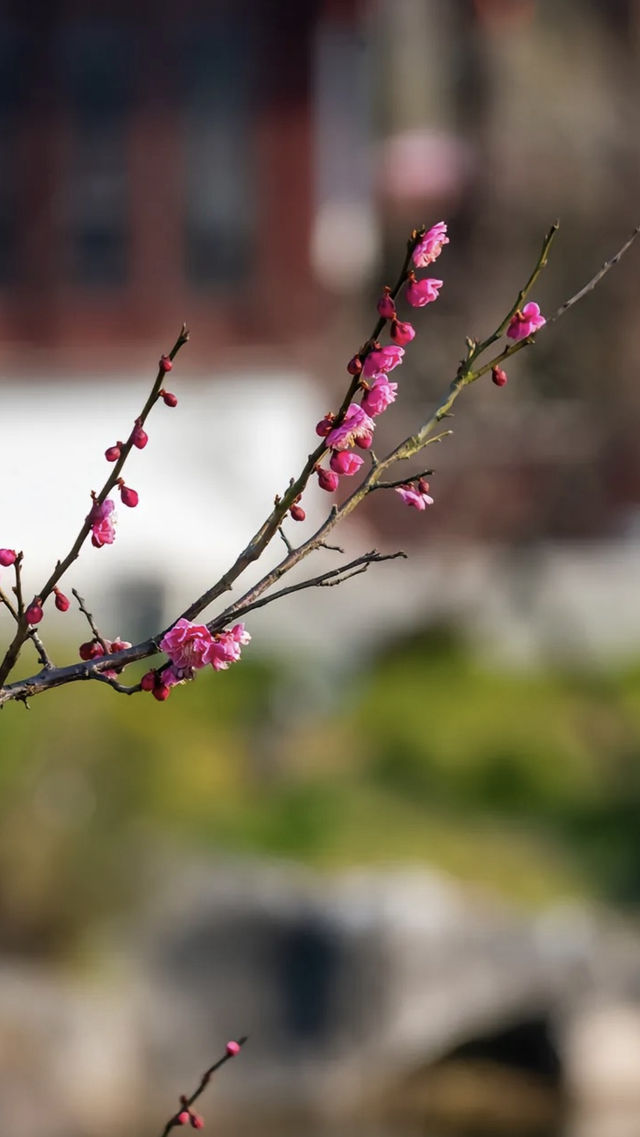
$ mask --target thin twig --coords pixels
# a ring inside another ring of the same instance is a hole
[[[108,654],[110,650],[110,645],[104,638],[97,627],[92,613],[87,609],[85,600],[80,595],[76,589],[72,588],[71,590],[78,603],[80,612],[84,615],[87,620],[95,641],[97,641],[103,649],[104,653]]]
[[[228,1061],[236,1055],[227,1049],[224,1055],[215,1062],[203,1075],[198,1085],[190,1096],[183,1095],[180,1099],[181,1103],[179,1108],[176,1112],[167,1122],[161,1133],[161,1137],[166,1137],[173,1128],[181,1126],[180,1115],[185,1109],[189,1110],[202,1094],[208,1085],[213,1075]],[[245,1045],[248,1036],[242,1036],[237,1041],[237,1045],[240,1049]]]
[[[394,489],[405,485],[410,482],[433,475],[433,469],[426,470],[410,474],[406,477],[395,481],[385,482],[378,482],[373,486],[373,490],[388,489]],[[434,439],[429,440],[434,442]]]
[[[33,642],[38,658],[44,669],[49,671],[54,669],[55,665],[49,656],[43,643],[34,627],[29,628],[28,636]],[[17,610],[4,592],[0,588],[0,602],[6,606],[16,623],[19,622],[19,615]]]
[[[547,324],[552,324],[596,287],[600,281],[621,259],[631,247],[640,233],[640,226],[636,226],[629,238],[613,257],[603,263],[601,267],[591,280],[569,299],[563,303],[547,321]]]

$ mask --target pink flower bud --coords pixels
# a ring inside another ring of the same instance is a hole
[[[366,450],[370,449],[373,441],[373,437],[371,433],[364,433],[359,435],[355,439],[355,444],[360,448]]]
[[[492,380],[495,385],[502,387],[507,383],[508,379],[507,373],[503,369],[496,365],[494,365],[491,372]]]
[[[17,556],[16,552],[13,550],[2,548],[0,551],[0,566],[7,567],[15,563]]]
[[[294,503],[289,512],[293,520],[300,522],[304,521],[306,517],[306,513],[302,507]]]
[[[239,1042],[231,1040],[227,1043],[226,1048],[226,1052],[229,1057],[235,1056],[239,1053],[241,1048]]]
[[[43,619],[43,610],[40,598],[35,598],[27,608],[25,614],[27,621],[31,626],[37,624]]]
[[[89,661],[95,658],[99,658],[105,654],[103,646],[97,640],[93,640],[81,644],[79,648],[79,654],[81,659],[85,661]]]
[[[356,353],[351,359],[347,365],[347,369],[348,373],[354,376],[359,375],[362,370],[362,361]]]
[[[54,587],[55,600],[54,602],[57,609],[62,612],[66,612],[70,606],[70,600],[58,589]]]
[[[390,336],[394,343],[400,346],[404,346],[415,338],[415,330],[409,322],[401,322],[394,319],[391,325],[390,332]]]
[[[190,1123],[193,1129],[202,1129],[204,1126],[204,1122],[201,1116],[192,1112],[190,1119]]]
[[[165,701],[169,697],[170,693],[170,687],[166,685],[161,683],[153,689],[152,693],[154,698],[159,701]]]
[[[156,671],[150,670],[140,679],[140,685],[142,690],[148,692],[153,691],[156,685],[157,680]]]
[[[178,405],[178,400],[175,394],[164,390],[160,392],[162,398],[166,406],[174,408]]]
[[[325,437],[332,431],[335,417],[330,411],[316,424],[315,433],[321,437]]]
[[[187,1110],[182,1110],[178,1115],[176,1119],[179,1125],[184,1125],[189,1123],[190,1119],[190,1112]]]
[[[415,307],[423,307],[437,299],[443,282],[434,278],[424,278],[417,280],[412,272],[409,277],[409,282],[407,286],[405,295],[409,304]]]
[[[418,481],[418,489],[421,494],[428,494],[430,486],[428,481],[421,477]]]
[[[168,356],[163,354],[160,359],[159,364],[159,368],[162,372],[166,373],[171,370],[173,365],[172,360]]]
[[[148,444],[148,435],[139,421],[136,421],[132,435],[132,441],[134,446],[139,449],[143,449]]]
[[[120,441],[108,448],[105,452],[105,457],[107,461],[113,463],[118,461],[121,455],[121,448],[122,444]]]
[[[336,473],[341,475],[350,476],[356,474],[363,463],[363,459],[349,451],[337,451],[332,453],[330,460],[331,469]]]
[[[120,638],[117,638],[111,642],[110,647],[110,653],[114,653],[122,651],[128,649],[133,645],[130,642],[121,640]]]
[[[131,508],[136,507],[139,501],[139,495],[135,490],[123,484],[120,487],[120,494],[123,504]]]
[[[336,473],[323,467],[319,466],[316,471],[320,488],[328,492],[335,492],[339,484],[339,475]]]
[[[384,319],[393,319],[396,315],[396,309],[394,301],[390,294],[392,290],[386,285],[382,296],[377,303],[377,310],[380,316]]]

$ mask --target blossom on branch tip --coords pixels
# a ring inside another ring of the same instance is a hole
[[[395,401],[398,384],[388,380],[386,374],[380,372],[373,380],[369,389],[363,397],[361,405],[368,415],[375,417],[381,414],[389,405]]]
[[[396,491],[407,506],[420,510],[425,510],[426,506],[433,504],[433,498],[426,492],[429,484],[424,482],[421,484],[427,488],[425,490],[421,490],[420,486],[417,487],[411,484],[406,484],[400,487],[396,487]]]
[[[512,318],[508,326],[506,333],[507,337],[516,341],[524,339],[531,335],[546,323],[546,318],[542,315],[538,304],[534,302],[529,302],[522,309],[517,311]]]
[[[412,341],[415,337],[415,330],[410,322],[402,322],[395,319],[391,323],[390,334],[391,338],[395,344],[403,346]]]
[[[414,307],[423,307],[437,299],[443,282],[434,278],[424,278],[417,280],[413,274],[410,274],[409,281],[407,285],[405,295],[409,304]]]
[[[226,1052],[229,1057],[237,1056],[239,1053],[241,1048],[239,1042],[232,1040],[227,1043],[226,1048]]]
[[[375,425],[360,404],[351,403],[347,409],[343,422],[338,426],[332,429],[326,437],[326,447],[336,451],[345,450],[355,444],[362,445],[362,441],[369,439],[370,446]]]
[[[92,534],[91,541],[95,547],[100,548],[106,544],[113,544],[115,537],[115,525],[116,517],[114,512],[115,504],[110,498],[101,503],[95,500],[87,519],[91,527]]]
[[[0,566],[8,567],[15,563],[17,556],[16,552],[10,549],[2,548],[0,551]]]
[[[374,348],[367,356],[364,362],[362,372],[363,378],[369,378],[381,372],[388,372],[394,369],[402,363],[404,355],[404,348],[396,345],[386,345],[388,346]]]
[[[450,243],[447,234],[447,226],[445,222],[438,222],[428,230],[415,246],[412,256],[413,264],[419,268],[425,267],[437,259],[441,252],[444,245]]]
[[[331,456],[330,460],[330,464],[332,471],[340,475],[351,476],[357,473],[364,461],[360,456],[347,451],[334,451]]]

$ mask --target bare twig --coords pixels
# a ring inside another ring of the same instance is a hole
[[[205,1090],[214,1074],[238,1052],[230,1048],[235,1045],[239,1049],[243,1047],[247,1041],[247,1036],[243,1036],[238,1039],[236,1044],[228,1044],[223,1056],[218,1059],[214,1064],[205,1071],[197,1087],[189,1096],[183,1095],[180,1100],[180,1107],[172,1117],[166,1123],[161,1133],[161,1137],[167,1137],[171,1130],[182,1125],[180,1118],[183,1111],[189,1111]]]
[[[101,634],[96,624],[92,613],[87,609],[85,600],[80,595],[76,589],[72,588],[71,590],[78,603],[80,612],[84,615],[88,623],[94,638],[102,647],[105,654],[109,653],[110,647],[108,643]]]

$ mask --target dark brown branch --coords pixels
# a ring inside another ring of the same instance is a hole
[[[89,625],[95,641],[99,643],[103,649],[104,653],[108,655],[109,649],[109,645],[98,629],[93,616],[91,612],[87,609],[85,600],[80,595],[76,589],[72,588],[71,590],[78,603],[80,612],[85,616]]]
[[[173,1128],[182,1126],[179,1117],[184,1110],[189,1110],[202,1094],[213,1076],[221,1067],[235,1055],[227,1049],[224,1055],[215,1062],[203,1075],[197,1087],[189,1096],[183,1095],[180,1100],[180,1107],[172,1117],[166,1123],[159,1137],[167,1137]],[[237,1046],[242,1048],[247,1041],[247,1036],[242,1036],[237,1041]]]

